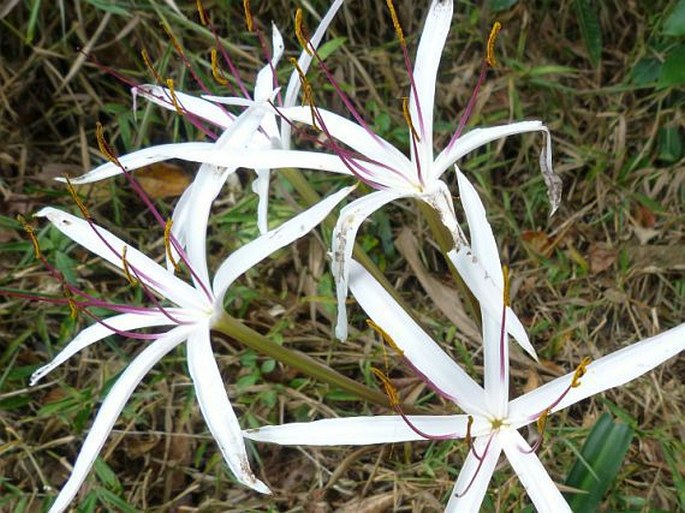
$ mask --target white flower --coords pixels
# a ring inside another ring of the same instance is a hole
[[[272,45],[272,55],[269,63],[260,70],[256,79],[252,99],[243,87],[245,97],[229,97],[207,96],[202,98],[156,85],[146,84],[132,88],[134,98],[141,96],[163,107],[173,110],[180,108],[189,119],[205,121],[221,129],[222,133],[214,143],[163,144],[136,151],[120,157],[118,163],[108,162],[71,181],[76,185],[90,183],[121,174],[125,170],[130,171],[171,158],[179,158],[201,163],[194,181],[181,196],[173,214],[173,234],[185,248],[189,238],[205,232],[197,228],[206,223],[212,202],[216,198],[227,178],[240,167],[241,163],[219,163],[194,159],[187,151],[195,149],[210,149],[221,155],[257,153],[265,149],[289,150],[292,126],[284,122],[278,124],[271,103],[281,91],[276,85],[275,71],[284,51],[283,39],[277,27],[273,24]],[[257,177],[253,183],[253,190],[258,194],[259,200],[257,218],[259,230],[264,234],[267,229],[267,218],[270,166],[264,166],[258,162],[244,167],[255,169]],[[328,26],[342,4],[342,0],[335,0],[311,37],[311,44],[315,47],[320,43]],[[283,106],[291,106],[296,103],[301,83],[296,69],[291,75],[284,97]],[[298,61],[298,67],[306,72],[313,58],[304,50]],[[238,117],[215,103],[246,107]]]
[[[537,421],[545,421],[547,416],[602,391],[619,386],[644,374],[685,349],[685,324],[622,349],[588,364],[584,361],[576,370],[511,401],[508,397],[509,383],[508,341],[501,323],[507,314],[493,317],[483,308],[484,387],[480,386],[427,335],[364,268],[353,260],[350,285],[355,298],[369,316],[394,343],[405,361],[434,391],[460,408],[465,414],[436,416],[406,415],[328,419],[248,430],[245,436],[254,440],[289,445],[361,445],[421,440],[468,439],[472,444],[447,505],[447,512],[478,512],[500,454],[503,450],[539,512],[557,513],[571,510],[532,448],[519,433],[519,429]],[[482,238],[474,242],[474,252],[490,253],[491,235],[482,209],[471,206],[466,209],[473,236],[481,232]],[[463,200],[476,194],[461,178],[460,188]],[[483,227],[477,232],[472,231],[475,226]]]
[[[135,388],[152,366],[176,346],[185,342],[190,374],[202,414],[230,469],[240,482],[262,493],[270,493],[268,489],[251,471],[238,420],[229,400],[213,354],[210,339],[210,330],[226,316],[223,304],[227,289],[237,278],[269,255],[307,233],[321,221],[352,189],[346,188],[332,195],[308,210],[236,250],[219,267],[210,286],[205,258],[191,260],[190,254],[200,255],[200,248],[189,247],[187,256],[176,242],[178,252],[193,276],[194,286],[187,283],[111,233],[93,223],[54,208],[44,208],[36,215],[48,218],[51,223],[71,239],[104,259],[119,269],[131,280],[139,282],[153,306],[111,305],[88,296],[74,299],[79,306],[94,306],[108,308],[118,314],[101,320],[83,330],[48,364],[36,371],[31,378],[32,385],[66,360],[91,344],[113,334],[148,340],[147,346],[129,364],[106,397],[84,442],[71,474],[51,508],[50,513],[64,511],[78,491],[123,407]],[[160,326],[171,327],[154,334],[136,334],[133,330]]]

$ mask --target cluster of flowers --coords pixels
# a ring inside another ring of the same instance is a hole
[[[86,313],[92,306],[116,313],[83,329],[54,359],[32,375],[32,384],[89,345],[113,334],[144,340],[145,348],[132,360],[106,396],[67,481],[49,512],[63,512],[75,497],[128,398],[153,364],[185,341],[188,367],[202,414],[230,470],[241,483],[263,494],[270,489],[251,472],[244,439],[282,444],[323,445],[353,445],[464,438],[470,449],[447,505],[447,511],[478,511],[502,450],[539,511],[571,511],[529,443],[517,431],[532,423],[542,426],[549,415],[594,394],[636,378],[685,348],[685,324],[594,361],[583,361],[574,371],[513,400],[509,399],[509,335],[533,358],[537,357],[525,329],[508,303],[508,278],[501,264],[496,242],[477,191],[454,163],[472,150],[510,135],[540,131],[545,138],[540,164],[553,209],[559,204],[561,185],[551,168],[551,136],[541,121],[527,121],[464,131],[476,92],[448,145],[435,158],[432,129],[436,75],[453,16],[453,0],[431,0],[413,65],[391,0],[388,5],[410,79],[410,90],[403,109],[410,136],[408,157],[373,131],[337,83],[316,50],[343,0],[335,0],[310,38],[303,28],[301,11],[297,17],[297,36],[304,48],[298,60],[292,59],[293,71],[285,91],[280,89],[275,71],[284,52],[283,39],[274,25],[268,63],[258,73],[252,94],[238,77],[228,55],[222,57],[234,76],[230,82],[221,75],[216,52],[212,61],[214,76],[236,86],[234,97],[194,96],[174,90],[173,83],[136,86],[133,94],[178,112],[216,139],[212,142],[190,142],[155,146],[117,157],[99,131],[98,142],[109,161],[68,184],[86,184],[122,174],[145,197],[132,175],[135,169],[170,158],[200,163],[195,179],[178,201],[171,222],[165,221],[148,199],[144,201],[165,231],[166,267],[158,263],[95,223],[82,203],[80,217],[49,206],[38,212],[64,234],[113,265],[144,291],[150,307],[109,304],[67,284],[70,307]],[[433,391],[457,406],[464,414],[434,416],[404,414],[390,379],[378,372],[396,415],[329,419],[243,431],[229,400],[210,344],[210,332],[228,321],[223,299],[232,282],[260,261],[312,230],[355,189],[354,185],[340,189],[273,230],[267,227],[270,170],[289,167],[338,173],[366,183],[374,191],[349,202],[340,212],[333,234],[331,267],[336,286],[338,312],[335,335],[343,341],[347,335],[346,301],[349,288],[379,335]],[[424,331],[392,296],[351,254],[359,225],[376,210],[394,200],[411,197],[433,208],[451,236],[452,249],[445,254],[480,304],[483,332],[484,378],[481,386]],[[228,177],[240,167],[256,171],[253,189],[259,196],[257,218],[261,235],[226,258],[210,279],[206,256],[207,228],[211,207]],[[327,77],[352,119],[316,106],[305,74],[313,62]],[[304,127],[318,129],[320,150],[291,149],[291,133]],[[447,183],[440,178],[447,172],[455,172],[469,237],[461,230]],[[492,50],[495,26],[478,84],[493,61]],[[168,328],[156,333],[135,331],[151,327]],[[185,267],[189,282],[177,276],[181,266]],[[301,91],[306,105],[296,106]]]

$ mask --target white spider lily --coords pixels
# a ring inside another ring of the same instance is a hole
[[[423,440],[468,439],[472,444],[447,505],[447,512],[478,511],[502,450],[521,480],[538,511],[556,513],[571,510],[535,453],[518,430],[597,393],[623,384],[644,374],[685,349],[685,324],[631,345],[591,363],[584,362],[576,370],[511,401],[508,397],[509,381],[508,341],[501,321],[509,316],[506,312],[494,318],[483,308],[484,387],[480,386],[427,335],[366,270],[353,260],[350,287],[359,304],[394,344],[406,363],[438,394],[461,409],[466,414],[436,416],[406,415],[396,406],[400,415],[317,420],[313,422],[271,426],[246,431],[245,436],[253,440],[289,445],[362,445]],[[475,191],[460,173],[460,190],[471,229],[474,252],[481,256],[492,256],[494,239]],[[489,271],[494,275],[497,257],[484,260],[491,264]]]
[[[89,302],[119,313],[84,329],[48,364],[36,371],[31,378],[32,385],[66,360],[88,346],[113,334],[149,341],[144,349],[129,364],[106,397],[84,442],[71,474],[51,508],[50,513],[63,512],[79,490],[123,407],[135,388],[154,364],[175,347],[185,342],[190,374],[201,411],[212,435],[216,440],[228,467],[240,482],[261,493],[270,493],[266,485],[255,477],[250,467],[238,420],[226,393],[225,386],[213,354],[210,339],[210,330],[226,316],[223,304],[227,289],[237,278],[269,255],[309,232],[350,192],[351,187],[335,193],[318,204],[235,251],[219,267],[211,283],[199,277],[206,274],[207,265],[203,258],[203,272],[189,265],[195,286],[189,284],[106,230],[93,223],[54,208],[44,208],[36,216],[45,217],[64,234],[121,270],[130,280],[138,282],[154,305],[150,308]],[[132,331],[157,326],[171,328],[154,334],[140,334]],[[178,246],[178,250],[187,265],[191,261]],[[199,254],[199,249],[189,248],[189,253]],[[173,306],[163,306],[161,301],[170,302]]]
[[[201,98],[156,85],[146,84],[132,88],[134,99],[139,95],[159,105],[172,110],[180,108],[188,118],[203,120],[223,130],[221,136],[213,143],[164,144],[143,149],[120,157],[119,162],[128,172],[172,157],[201,163],[196,178],[180,198],[173,215],[173,234],[185,247],[188,238],[204,232],[197,228],[206,222],[212,201],[216,198],[227,178],[241,166],[255,169],[257,177],[253,183],[253,189],[259,196],[257,222],[261,232],[266,233],[270,170],[285,165],[264,166],[259,163],[221,162],[193,158],[192,149],[210,149],[221,155],[246,155],[267,149],[286,150],[290,148],[291,127],[286,123],[278,124],[272,104],[279,92],[275,71],[284,51],[283,37],[273,24],[272,43],[273,53],[268,64],[261,69],[256,79],[252,98],[207,96]],[[71,181],[74,185],[90,183],[121,174],[123,170],[117,164],[108,162]],[[311,44],[317,47],[343,0],[335,0],[312,36]],[[291,106],[295,104],[301,84],[298,73],[293,71],[286,90],[283,106]],[[304,50],[298,61],[299,69],[308,70],[312,57]],[[240,115],[236,116],[215,103],[246,107]]]
[[[446,512],[478,511],[502,450],[522,482],[538,511],[545,513],[557,513],[571,510],[536,454],[517,430],[549,415],[605,390],[622,385],[644,374],[685,349],[685,324],[626,347],[586,365],[584,376],[579,381],[577,371],[567,374],[505,404],[503,410],[499,408],[501,398],[507,396],[508,362],[504,355],[499,359],[501,366],[491,362],[486,363],[485,382],[497,383],[497,387],[483,389],[456,363],[396,304],[392,298],[360,265],[353,261],[351,280],[351,289],[363,309],[394,341],[409,365],[441,396],[451,401],[466,414],[451,415],[407,415],[340,418],[264,427],[245,431],[245,437],[258,441],[289,445],[331,446],[336,445],[363,445],[412,441],[471,438],[473,444],[460,472],[446,508]],[[499,346],[500,336],[484,339],[484,345]]]

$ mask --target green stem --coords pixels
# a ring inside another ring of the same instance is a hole
[[[378,267],[363,249],[355,242],[353,253],[355,259],[370,273],[407,312],[411,315],[411,311],[407,306],[400,294],[396,290]],[[310,206],[320,201],[321,197],[311,185],[299,169],[291,168],[281,170],[281,174],[286,178],[302,197],[307,205]],[[332,230],[335,225],[335,220],[332,216],[328,216],[323,224],[328,229]]]
[[[351,393],[360,398],[386,408],[390,407],[387,397],[382,393],[357,382],[339,373],[317,360],[299,351],[285,348],[245,325],[237,319],[226,314],[213,326],[213,330],[235,339],[250,348],[300,371],[313,378]]]

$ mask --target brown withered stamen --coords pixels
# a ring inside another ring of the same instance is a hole
[[[254,30],[254,22],[250,6],[250,0],[243,0],[243,5],[246,23],[248,31],[253,32]]]
[[[409,109],[409,97],[402,97],[402,107],[403,115],[404,119],[410,130],[412,135],[416,142],[420,142],[420,138],[418,133],[412,121]]]
[[[406,47],[406,42],[402,28],[400,24],[394,4],[392,0],[386,0],[386,3],[391,15],[393,26],[399,40],[400,44],[404,47]]]
[[[160,84],[163,83],[162,77],[159,74],[153,65],[147,50],[144,47],[141,51],[141,55],[144,62],[146,66],[155,79],[156,83]]]
[[[17,221],[21,224],[23,228],[29,237],[32,243],[36,259],[41,259],[42,255],[37,237],[34,229],[26,220],[20,213],[16,217]]]
[[[67,189],[82,214],[84,218],[89,219],[91,218],[90,214],[87,208],[77,193],[75,189],[68,176],[65,175],[65,179],[67,184]]]
[[[228,84],[228,79],[224,76],[223,71],[219,68],[218,59],[218,53],[216,48],[211,48],[211,68],[213,77],[215,81],[219,84],[224,86]]]
[[[303,12],[301,8],[297,8],[295,16],[295,29],[296,37],[299,43],[309,56],[313,55],[312,51],[310,47],[310,39],[303,20]]]
[[[502,28],[502,24],[498,21],[494,23],[488,38],[486,49],[486,60],[487,64],[491,67],[496,67],[496,62],[494,48],[498,34]]]
[[[180,272],[180,267],[178,263],[174,258],[171,246],[171,231],[173,223],[172,219],[168,218],[166,222],[164,232],[164,244],[166,253],[169,260],[172,264],[176,272]]]

